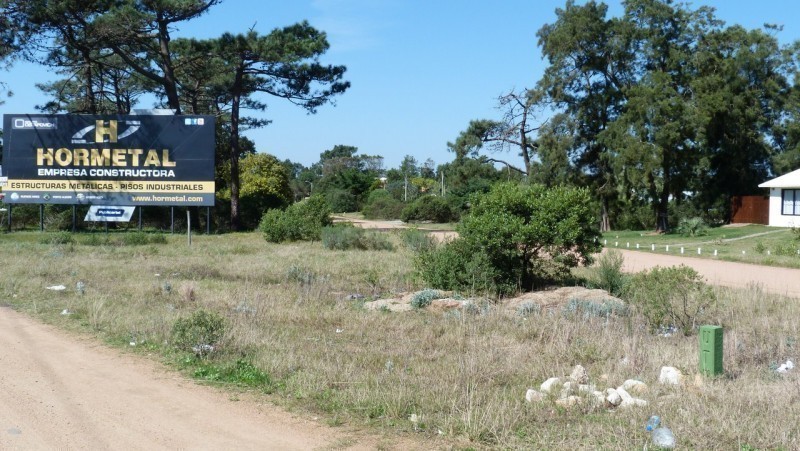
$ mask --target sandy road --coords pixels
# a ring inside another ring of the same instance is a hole
[[[6,307],[0,307],[0,449],[36,450],[40,449],[131,450],[187,449],[286,450],[333,449],[374,449],[379,446],[393,448],[370,436],[355,436],[342,429],[334,429],[310,420],[295,417],[276,407],[257,402],[232,400],[231,395],[193,383],[140,356],[122,354],[98,344],[91,339],[78,337],[39,323]]]
[[[705,278],[707,282],[711,284],[731,287],[742,288],[753,285],[758,285],[766,292],[800,298],[800,270],[796,269],[765,266],[700,258],[684,257],[647,252],[641,252],[626,250],[620,250],[624,257],[623,271],[634,272],[658,266],[676,266],[681,264],[692,267]]]

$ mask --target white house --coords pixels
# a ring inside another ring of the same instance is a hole
[[[792,172],[760,184],[759,187],[770,189],[769,208],[769,226],[792,227],[800,227],[800,169]]]

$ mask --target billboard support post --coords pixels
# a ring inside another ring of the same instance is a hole
[[[170,233],[173,234],[174,234],[174,206],[171,206],[170,209],[170,220],[171,218],[170,225]]]
[[[44,204],[39,204],[40,222],[40,231],[44,231]]]
[[[191,228],[191,216],[190,211],[187,207],[186,211],[187,217],[187,236],[188,244],[190,247],[192,243]]]
[[[210,235],[210,207],[207,207],[206,230],[206,234],[209,235]]]

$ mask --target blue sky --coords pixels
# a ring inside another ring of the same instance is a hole
[[[534,86],[546,66],[537,45],[536,32],[545,24],[555,21],[555,9],[564,6],[566,0],[425,0],[226,0],[196,21],[180,24],[175,36],[211,38],[226,32],[246,32],[250,27],[262,34],[305,19],[327,33],[331,46],[323,61],[347,66],[346,79],[352,83],[351,89],[336,99],[336,106],[322,106],[316,115],[307,115],[303,110],[280,99],[261,98],[270,105],[264,116],[274,121],[268,126],[245,134],[256,142],[258,150],[307,165],[317,162],[320,153],[338,144],[357,146],[360,153],[384,156],[386,168],[396,167],[405,155],[411,155],[421,162],[430,158],[438,165],[454,159],[446,147],[473,118],[500,118],[501,112],[496,109],[498,97],[510,90]],[[778,38],[783,45],[800,38],[800,3],[795,0],[716,0],[690,3],[716,7],[718,19],[756,29],[768,22],[785,26]],[[46,101],[33,85],[58,78],[40,66],[17,64],[0,77],[15,94],[0,106],[0,113],[35,113],[34,106]],[[620,1],[609,1],[611,15],[621,15]],[[153,102],[146,100],[137,107],[150,108]]]

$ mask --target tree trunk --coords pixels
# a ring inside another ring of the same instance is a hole
[[[239,170],[239,157],[240,153],[239,132],[240,96],[240,92],[234,92],[232,96],[231,108],[230,161],[231,172],[230,177],[231,201],[231,231],[238,231],[240,227],[240,206],[239,191],[240,187]],[[236,79],[234,86],[239,86],[242,79],[241,73],[238,73]]]
[[[84,48],[82,50],[82,54],[84,66],[84,74],[86,86],[86,94],[89,105],[88,106],[88,114],[97,114],[97,106],[96,99],[93,87],[93,73],[91,56],[89,50]]]
[[[166,21],[159,18],[158,22],[159,34],[159,47],[161,61],[161,65],[163,73],[163,85],[169,108],[176,110],[175,111],[176,116],[181,114],[180,101],[177,88],[177,84],[171,59],[169,47],[169,39],[170,41],[168,26],[169,25]]]
[[[604,196],[601,202],[601,213],[600,232],[607,232],[611,231],[610,221],[609,216],[609,202],[608,198]]]

